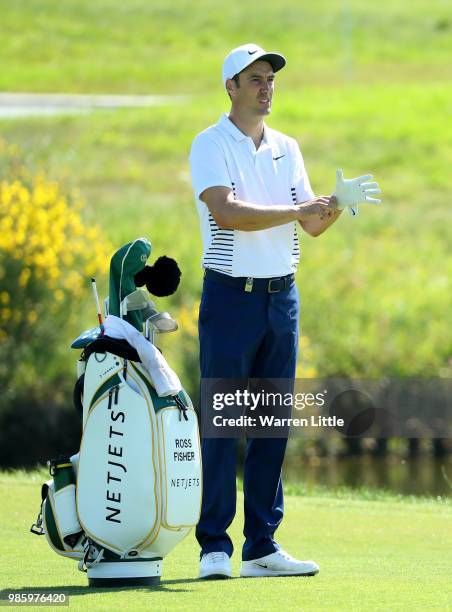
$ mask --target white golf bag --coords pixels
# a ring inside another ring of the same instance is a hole
[[[83,431],[79,453],[50,462],[50,472],[54,479],[43,485],[41,512],[32,529],[33,533],[45,534],[51,548],[59,554],[79,561],[79,569],[87,572],[90,586],[117,586],[123,584],[155,584],[160,580],[163,559],[189,532],[199,519],[202,485],[200,448],[197,417],[187,393],[183,389],[176,395],[159,397],[146,370],[133,348],[124,341],[100,336],[97,328],[80,336],[72,345],[84,349],[77,364],[78,374],[75,396],[79,398],[83,414]],[[178,327],[167,313],[159,313],[154,310],[148,318],[146,328],[152,343],[154,333],[159,331],[158,321],[165,321],[165,331]]]

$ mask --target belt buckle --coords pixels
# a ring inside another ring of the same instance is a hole
[[[280,283],[282,279],[280,278],[275,278],[269,280],[267,288],[268,293],[276,293],[281,291],[281,289],[280,284],[278,288],[279,289],[272,289],[272,284],[273,282],[277,282]]]

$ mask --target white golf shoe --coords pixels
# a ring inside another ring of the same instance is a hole
[[[232,574],[230,559],[226,552],[212,552],[203,555],[200,562],[199,578],[206,579],[221,579],[230,578]]]
[[[257,559],[249,561],[242,561],[240,577],[257,577],[280,576],[313,576],[319,572],[319,567],[314,561],[301,561],[294,558],[284,551],[279,550],[271,554]]]

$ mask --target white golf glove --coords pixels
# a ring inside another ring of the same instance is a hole
[[[367,182],[374,178],[372,175],[365,175],[351,179],[344,179],[342,169],[336,171],[336,187],[333,195],[337,198],[338,204],[338,209],[342,209],[348,207],[350,215],[355,216],[358,214],[358,204],[380,204],[382,200],[370,196],[381,193],[377,182]]]

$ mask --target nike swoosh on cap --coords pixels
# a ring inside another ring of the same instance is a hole
[[[250,55],[254,55],[253,54],[257,53],[257,49],[253,51],[248,51],[249,56]]]

